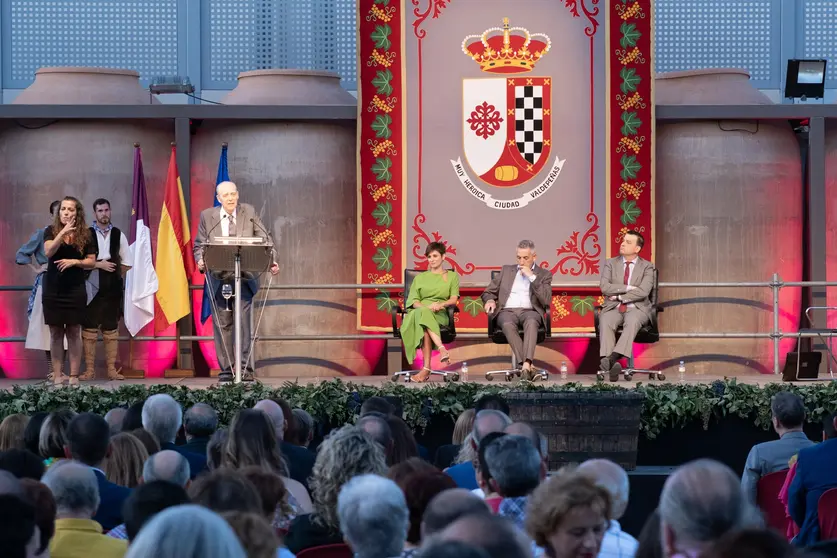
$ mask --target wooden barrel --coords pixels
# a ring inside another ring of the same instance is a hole
[[[565,465],[595,458],[608,459],[620,465],[627,470],[633,470],[636,466],[641,411],[645,395],[634,391],[600,392],[541,391],[537,392],[510,392],[504,396],[509,405],[511,418],[531,425],[548,439],[548,469],[554,471]]]

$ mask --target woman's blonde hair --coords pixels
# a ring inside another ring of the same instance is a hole
[[[337,511],[338,494],[345,483],[356,476],[364,474],[376,474],[385,477],[387,470],[386,459],[382,447],[365,432],[355,426],[345,426],[332,432],[319,447],[309,483],[313,507],[312,522],[339,532],[339,521]]]
[[[3,419],[0,425],[0,451],[12,449],[25,449],[24,438],[24,432],[29,420],[28,416],[21,414],[12,414]]]
[[[580,507],[589,507],[602,514],[603,522],[609,522],[612,514],[611,498],[607,490],[597,485],[594,480],[568,467],[553,476],[539,486],[528,498],[525,523],[526,530],[537,545],[544,548],[548,547],[548,540],[559,528],[562,522],[573,509]]]
[[[284,477],[289,477],[288,468],[276,439],[275,427],[265,413],[258,410],[246,409],[238,412],[234,417],[229,428],[229,435],[222,452],[221,466],[238,469],[249,466],[257,466],[271,470]]]
[[[452,437],[452,444],[459,445],[463,444],[465,440],[472,431],[476,413],[475,409],[467,409],[459,415],[456,421]]]
[[[246,553],[248,558],[275,558],[277,549],[279,545],[279,541],[274,530],[264,517],[252,512],[226,512],[221,514],[234,531]]]
[[[472,442],[473,438],[472,432],[469,432],[464,439],[462,443],[459,451],[454,461],[455,464],[468,463],[476,462],[478,456],[475,448]]]
[[[120,433],[111,438],[111,446],[110,453],[105,459],[102,465],[102,469],[108,481],[121,486],[132,488],[137,487],[143,472],[143,466],[149,455],[145,445],[135,436],[129,433]]]

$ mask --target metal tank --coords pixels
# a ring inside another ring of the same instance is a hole
[[[193,140],[191,211],[195,231],[200,211],[212,205],[221,144],[227,142],[230,178],[238,185],[241,202],[252,204],[273,235],[282,271],[272,284],[351,284],[356,282],[356,129],[354,123],[311,122],[203,121]],[[310,379],[335,376],[370,375],[383,353],[383,341],[257,341],[254,350],[256,373],[258,377],[286,377]],[[270,290],[262,317],[263,292],[257,296],[252,314],[260,335],[357,334],[356,293],[351,290]],[[258,70],[239,74],[237,87],[222,100],[223,104],[272,105],[356,105],[354,97],[340,87],[339,76],[330,72],[291,70]],[[211,366],[218,366],[214,350],[223,350],[205,342],[201,347]],[[210,327],[198,326],[200,332],[211,335]],[[262,288],[268,284],[268,275],[261,278]]]
[[[784,282],[802,280],[802,184],[800,148],[788,122],[722,121],[712,120],[674,123],[658,121],[656,129],[656,262],[662,282],[767,282],[776,271]],[[771,332],[773,325],[773,296],[770,288],[663,288],[659,297],[666,310],[660,317],[661,332]],[[666,368],[676,367],[680,359],[686,362],[688,372],[732,375],[773,372],[773,345],[771,339],[665,339],[654,345],[638,347],[638,365]],[[740,104],[770,104],[770,100],[750,85],[747,71],[731,69],[714,69],[661,74],[655,80],[655,103],[662,105]],[[779,296],[780,329],[795,332],[800,318],[801,289],[784,288]],[[795,341],[788,339],[781,343],[780,366]]]
[[[5,256],[0,267],[4,285],[31,285],[34,274],[28,267],[14,265],[14,253],[38,227],[45,227],[49,222],[48,208],[51,201],[67,195],[77,196],[84,204],[88,225],[93,222],[92,203],[98,196],[110,199],[114,224],[127,233],[130,227],[134,142],[141,143],[154,238],[161,213],[165,179],[173,131],[172,123],[156,124],[147,121],[91,120],[19,121],[4,120],[0,132],[0,187],[6,194],[0,208],[0,246]],[[146,104],[153,102],[139,84],[138,73],[132,70],[76,67],[59,67],[38,69],[32,85],[18,95],[13,104]],[[130,343],[120,343],[119,365],[144,370],[147,377],[159,376],[173,364],[176,352],[174,342]],[[40,351],[25,350],[23,343],[3,343],[0,352],[0,366],[4,375],[11,378],[44,377],[46,373],[45,358]],[[1,336],[25,336],[27,324],[26,309],[28,292],[1,292],[0,303],[4,309],[0,330]],[[100,344],[97,367],[100,377],[104,377],[104,354]]]

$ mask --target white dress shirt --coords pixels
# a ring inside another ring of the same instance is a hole
[[[518,270],[507,301],[504,308],[511,308],[532,309],[530,286],[536,277],[534,273],[529,277],[524,276],[520,270],[520,266],[518,266]],[[532,269],[534,270],[534,265]]]
[[[629,534],[622,531],[619,522],[611,519],[610,528],[606,531],[598,558],[633,558],[637,552],[638,543],[636,539]]]
[[[223,206],[220,210],[221,222],[221,235],[226,237],[227,236],[231,236],[230,231],[230,218],[234,223],[236,219],[237,209],[235,209],[231,215],[226,212],[223,208]]]
[[[638,258],[635,258],[631,263],[628,280],[626,286],[630,285],[634,271],[638,262]],[[627,264],[627,260],[622,256],[622,271],[624,276],[625,267]],[[628,303],[626,308],[635,308],[635,303]],[[622,298],[620,294],[619,299],[621,303]]]
[[[111,259],[110,248],[110,236],[112,228],[104,232],[94,225],[93,229],[96,231],[96,235],[98,250],[97,260],[100,261]],[[123,266],[132,260],[130,257],[131,252],[127,237],[123,232],[120,236],[120,241],[119,256]]]

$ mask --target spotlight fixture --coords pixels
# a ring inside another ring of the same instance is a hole
[[[799,99],[803,102],[809,98],[822,99],[824,95],[827,62],[825,59],[811,60],[788,59],[785,86],[785,98]]]
[[[155,95],[164,94],[185,94],[190,95],[194,93],[195,87],[191,83],[189,77],[185,76],[155,76],[152,80],[149,89],[150,93]]]

